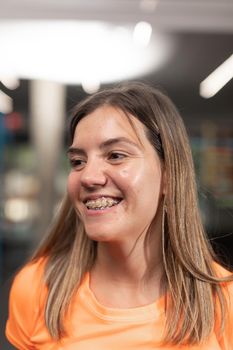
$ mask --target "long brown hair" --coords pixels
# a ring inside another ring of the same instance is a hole
[[[221,330],[224,325],[225,299],[220,283],[224,281],[230,281],[233,277],[218,278],[213,265],[215,258],[213,251],[206,237],[199,213],[193,164],[190,146],[183,122],[176,108],[169,98],[159,90],[142,83],[127,83],[113,88],[101,91],[89,97],[76,106],[70,126],[70,139],[72,143],[76,126],[81,119],[103,105],[110,105],[123,111],[129,118],[132,114],[145,125],[148,138],[160,157],[166,170],[166,190],[162,245],[166,284],[167,288],[166,319],[164,343],[181,344],[198,344],[205,340],[210,335],[214,328],[216,319],[216,304],[220,305],[221,315]],[[48,289],[48,296],[45,311],[46,324],[51,335],[55,338],[60,338],[66,333],[63,324],[66,311],[73,296],[80,284],[83,276],[92,266],[96,257],[96,243],[89,239],[69,200],[66,195],[59,213],[49,233],[33,256],[33,262],[40,257],[47,257],[45,276]]]

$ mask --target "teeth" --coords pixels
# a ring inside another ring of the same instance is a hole
[[[107,207],[111,207],[119,203],[119,200],[113,199],[114,198],[109,198],[101,197],[103,198],[99,198],[96,200],[88,200],[85,204],[87,208],[96,209],[103,209]]]

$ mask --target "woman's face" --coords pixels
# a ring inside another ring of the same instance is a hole
[[[146,233],[156,213],[163,191],[161,163],[157,154],[145,135],[143,124],[133,116],[130,117],[134,125],[134,129],[125,115],[121,110],[108,106],[103,106],[83,118],[77,125],[72,145],[68,153],[71,164],[71,169],[68,179],[68,192],[77,213],[84,225],[87,234],[92,240],[110,242],[123,242],[128,239],[134,242],[141,234]]]

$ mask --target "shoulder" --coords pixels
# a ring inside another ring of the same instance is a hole
[[[44,258],[41,258],[36,261],[29,262],[17,273],[13,281],[10,292],[9,307],[10,311],[14,310],[16,308],[24,309],[22,308],[26,306],[30,309],[30,305],[33,306],[40,301],[42,297],[46,295],[47,288],[44,279],[44,272],[46,261]]]
[[[229,268],[224,267],[218,263],[214,262],[214,268],[216,275],[218,278],[222,278],[226,280],[220,284],[225,288],[232,292],[233,294],[233,272],[229,270],[231,269]]]
[[[14,284],[17,280],[17,282],[22,282],[22,283],[29,279],[33,281],[34,282],[37,280],[41,280],[44,273],[45,266],[46,262],[46,259],[44,258],[40,258],[37,260],[28,262],[23,268],[21,268],[14,279]]]
[[[218,277],[225,277],[233,275],[233,274],[230,270],[230,268],[224,267],[219,263],[215,262],[214,261],[213,266],[215,271]]]
[[[45,288],[44,278],[45,258],[41,258],[36,261],[33,261],[28,263],[18,272],[13,281],[10,294],[14,294],[15,297],[20,297],[21,295],[24,299],[25,298],[29,297],[31,300],[31,298],[34,294],[38,294],[40,290]]]
[[[226,279],[220,284],[225,295],[227,297],[233,302],[233,272],[229,269],[224,267],[218,263],[214,262],[214,268],[216,276],[216,277]]]
[[[222,289],[223,293],[225,297],[226,305],[227,309],[226,311],[230,317],[231,321],[231,325],[233,325],[233,273],[224,267],[219,264],[215,263],[214,262],[215,270],[216,274],[218,278],[223,278],[225,279],[220,285]]]
[[[27,349],[31,347],[30,337],[37,322],[39,316],[43,313],[47,292],[46,286],[44,280],[45,259],[41,259],[27,264],[19,271],[14,279],[10,292],[8,321],[6,327],[6,337],[18,348],[23,349]]]
[[[215,263],[214,266],[215,266],[215,270],[217,277],[222,278],[228,279],[228,281],[225,281],[221,283],[222,290],[225,298],[224,311],[224,330],[222,334],[221,331],[219,336],[219,331],[216,333],[220,343],[222,349],[232,349],[231,346],[233,343],[233,331],[232,333],[233,325],[233,273],[219,264]],[[219,310],[219,305],[217,305],[217,315]]]

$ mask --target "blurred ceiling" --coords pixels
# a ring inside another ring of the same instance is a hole
[[[173,44],[173,50],[168,60],[157,70],[141,78],[152,83],[163,87],[175,101],[178,106],[188,118],[195,116],[200,119],[203,112],[213,118],[224,116],[225,120],[232,120],[233,102],[233,79],[216,95],[208,100],[199,97],[199,83],[233,53],[233,0],[162,0],[158,1],[152,0],[42,0],[35,1],[27,0],[0,0],[0,21],[8,20],[35,19],[33,20],[47,19],[98,20],[121,25],[128,24],[134,25],[139,21],[147,21],[153,26],[153,33],[161,33],[167,36]],[[24,94],[21,88],[18,92],[12,93],[18,100],[17,105],[25,104]],[[79,88],[72,86],[68,86],[68,97],[73,101]]]
[[[24,0],[1,0],[1,7],[0,18],[5,19],[66,19],[89,20],[97,20],[113,22],[136,22],[143,19],[149,21],[156,28],[172,31],[186,31],[229,32],[233,31],[233,0],[134,0],[40,0],[36,1]]]

